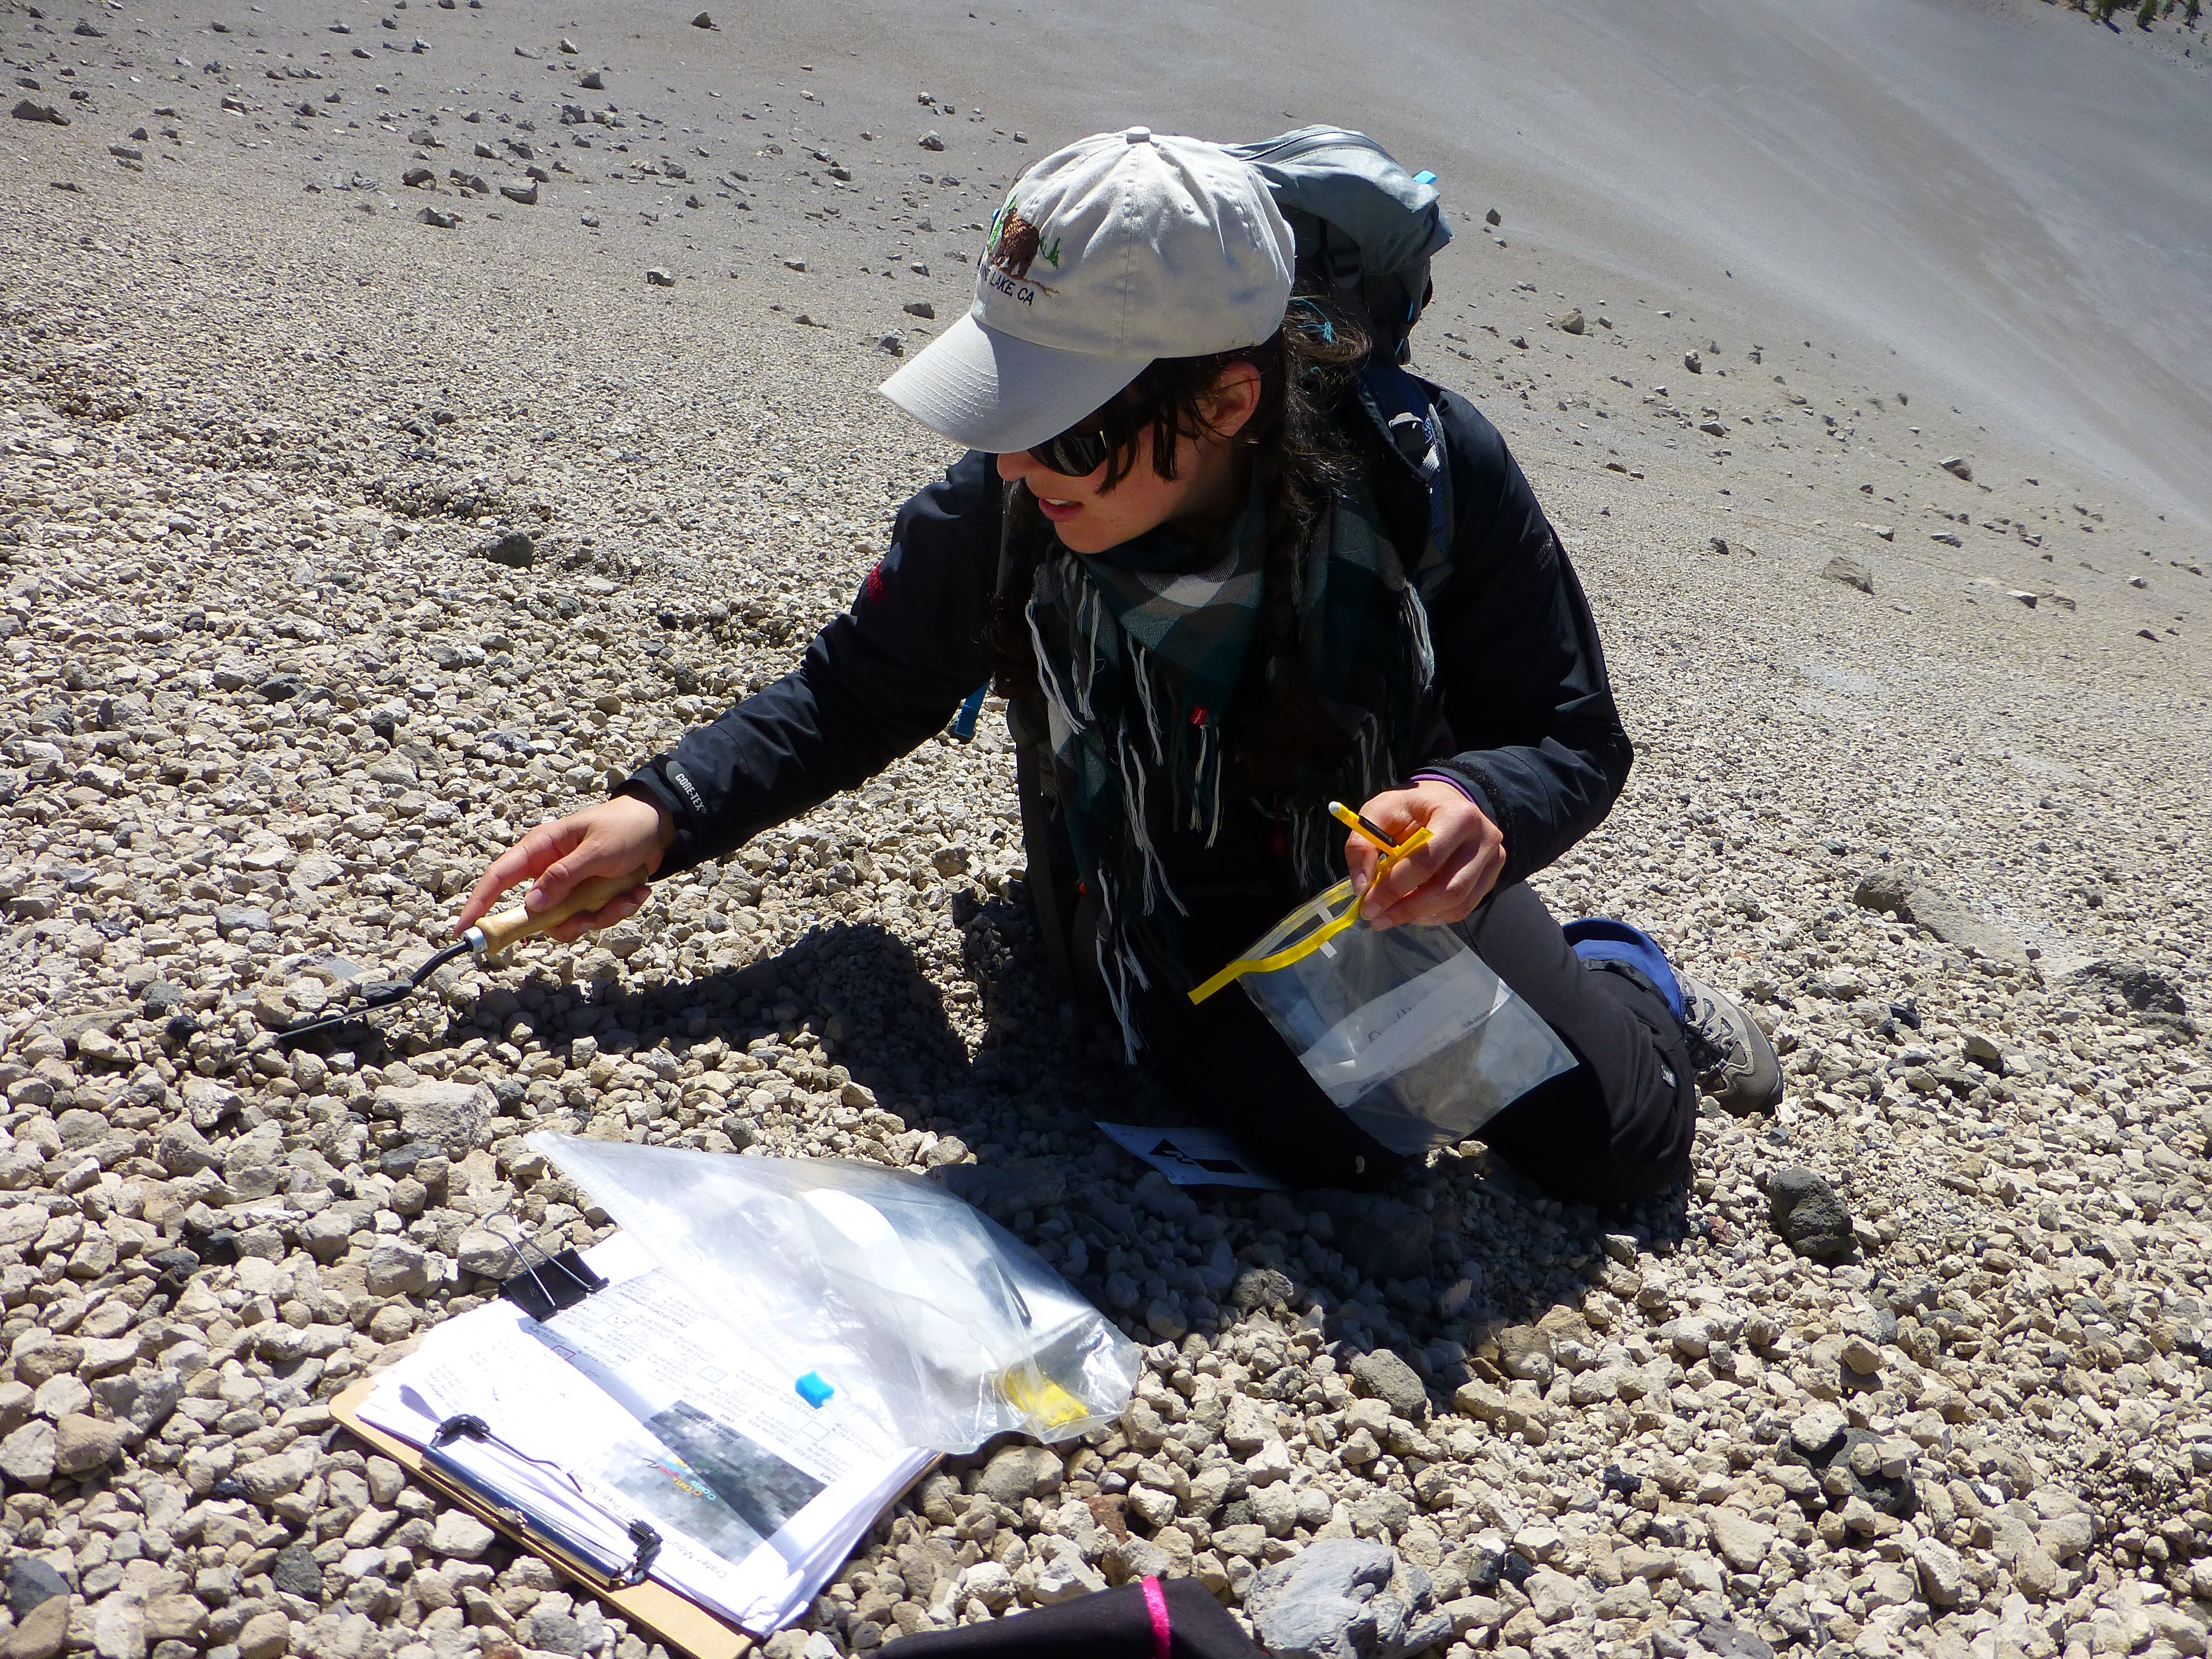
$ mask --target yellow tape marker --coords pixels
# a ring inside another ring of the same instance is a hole
[[[1363,893],[1342,915],[1336,917],[1295,945],[1265,957],[1237,958],[1188,994],[1194,1004],[1200,1003],[1246,973],[1271,972],[1294,963],[1358,921],[1364,902]],[[1382,858],[1376,873],[1379,881],[1395,861],[1426,844],[1432,837],[1428,827],[1421,826],[1395,845],[1383,844]],[[1359,833],[1369,833],[1355,824]]]

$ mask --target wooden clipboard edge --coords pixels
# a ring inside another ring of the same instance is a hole
[[[650,1581],[632,1589],[602,1590],[584,1582],[555,1559],[532,1550],[564,1577],[618,1609],[631,1623],[697,1659],[745,1659],[758,1645],[750,1635],[663,1585]],[[479,1503],[450,1487],[426,1468],[420,1449],[361,1419],[358,1411],[379,1381],[373,1376],[358,1382],[330,1401],[331,1414],[351,1433],[401,1465],[410,1476],[466,1509],[513,1541],[529,1547],[508,1525]]]

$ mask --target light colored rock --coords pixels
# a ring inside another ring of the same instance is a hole
[[[1923,1595],[1932,1607],[1947,1607],[1956,1604],[1962,1594],[1965,1579],[1962,1559],[1955,1550],[1938,1540],[1923,1536],[1914,1544],[1911,1555]]]
[[[1716,1548],[1732,1571],[1748,1573],[1759,1571],[1772,1543],[1774,1529],[1736,1510],[1723,1506],[1706,1510],[1705,1518]]]
[[[1066,1539],[1054,1538],[1047,1541],[1045,1559],[1036,1567],[1032,1581],[1033,1595],[1038,1604],[1049,1606],[1107,1589],[1106,1580],[1085,1561],[1079,1549]]]
[[[492,1528],[463,1510],[449,1510],[439,1516],[429,1545],[437,1555],[468,1561],[477,1560],[491,1544],[496,1535]]]
[[[173,1178],[184,1178],[220,1164],[220,1156],[191,1121],[179,1119],[164,1127],[154,1155],[164,1171]]]
[[[428,1255],[419,1245],[401,1239],[381,1239],[372,1249],[363,1267],[365,1286],[373,1296],[419,1294],[429,1287]]]
[[[54,1468],[62,1474],[81,1475],[106,1466],[121,1453],[128,1436],[128,1425],[76,1413],[62,1417],[55,1425]]]
[[[495,1103],[489,1087],[480,1084],[429,1081],[405,1086],[386,1085],[376,1091],[376,1106],[380,1114],[397,1117],[406,1139],[437,1145],[449,1158],[459,1160],[471,1149],[478,1133],[494,1114]]]
[[[92,1607],[92,1650],[95,1659],[144,1659],[149,1647],[143,1607],[135,1598],[116,1595],[104,1597]]]
[[[455,1250],[457,1263],[465,1274],[502,1280],[517,1271],[517,1248],[514,1236],[488,1228],[474,1228],[462,1233]]]
[[[70,1599],[67,1596],[58,1596],[43,1602],[23,1617],[5,1638],[4,1659],[57,1659],[67,1648],[70,1623]]]
[[[1044,1497],[1060,1489],[1066,1472],[1059,1456],[1044,1446],[1030,1444],[1009,1446],[994,1454],[978,1478],[975,1491],[994,1501],[1018,1509],[1024,1498]]]
[[[316,1460],[312,1443],[296,1443],[284,1451],[241,1464],[234,1475],[252,1501],[264,1505],[298,1489],[313,1472]]]
[[[1014,1599],[1016,1589],[1012,1575],[1003,1565],[988,1559],[974,1564],[961,1573],[959,1589],[963,1596],[972,1595],[980,1600],[994,1613],[1002,1612]]]
[[[208,1608],[194,1595],[179,1591],[158,1596],[144,1604],[144,1629],[147,1640],[157,1644],[163,1640],[195,1641],[205,1629],[208,1620]]]
[[[274,1610],[256,1614],[244,1624],[234,1640],[241,1659],[277,1659],[290,1650],[290,1619],[284,1612]]]
[[[1863,562],[1842,554],[1831,558],[1821,572],[1822,575],[1871,596],[1875,592],[1873,574]]]
[[[1273,1405],[1238,1392],[1229,1396],[1222,1441],[1229,1450],[1240,1457],[1248,1457],[1267,1442],[1279,1437]]]
[[[1279,1659],[1400,1659],[1450,1637],[1455,1627],[1451,1614],[1435,1608],[1427,1575],[1408,1568],[1387,1545],[1358,1539],[1323,1539],[1256,1575],[1246,1591],[1245,1605],[1267,1650]]]

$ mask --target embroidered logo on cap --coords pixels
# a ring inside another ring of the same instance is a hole
[[[1057,270],[1060,263],[1060,240],[1055,236],[1049,249],[1043,248],[1042,230],[1022,214],[1012,195],[994,218],[983,257],[987,279],[995,289],[1026,305],[1032,303],[1036,294],[1055,295],[1057,290],[1029,276],[1030,270],[1038,257]]]

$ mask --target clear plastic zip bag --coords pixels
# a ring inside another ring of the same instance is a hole
[[[1237,980],[1295,1052],[1317,1085],[1364,1131],[1394,1152],[1415,1156],[1466,1139],[1512,1102],[1577,1063],[1557,1034],[1449,928],[1412,924],[1377,931],[1360,921],[1358,898],[1347,880],[1295,909],[1200,993],[1208,994],[1231,978]]]
[[[741,1157],[537,1133],[526,1141],[574,1180],[685,1290],[808,1387],[838,1389],[909,1445],[960,1454],[1006,1431],[1060,1442],[1114,1420],[1128,1404],[1141,1364],[1139,1350],[1030,1248],[937,1184],[902,1172],[846,1161]]]

